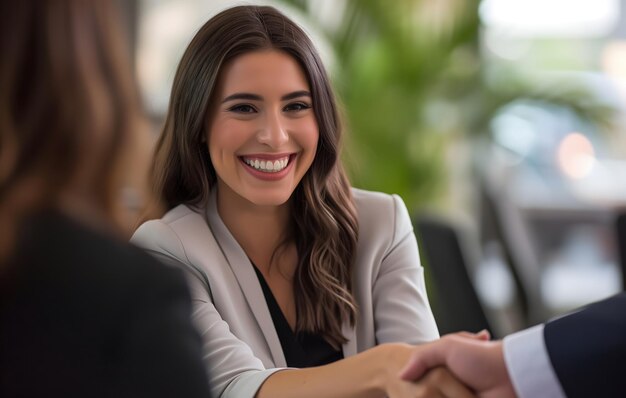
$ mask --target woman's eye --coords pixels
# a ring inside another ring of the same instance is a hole
[[[252,113],[256,112],[256,110],[253,106],[246,104],[239,104],[229,108],[229,111],[239,113]]]
[[[312,108],[311,107],[311,106],[305,103],[299,102],[295,102],[297,103],[292,103],[285,106],[284,110],[287,111],[293,111],[297,112]]]

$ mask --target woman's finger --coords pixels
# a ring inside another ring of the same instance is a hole
[[[471,390],[457,379],[453,375],[450,371],[443,367],[438,367],[429,371],[419,382],[426,388],[428,392],[436,391],[438,395],[423,395],[424,397],[439,396],[453,398],[475,398],[476,396]]]
[[[464,332],[459,332],[452,334],[454,335],[466,338],[474,339],[475,340],[488,341],[491,339],[491,335],[487,329],[484,329],[476,333],[468,332],[462,331]]]

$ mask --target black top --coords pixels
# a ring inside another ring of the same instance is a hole
[[[50,211],[30,219],[18,236],[18,246],[0,274],[0,397],[206,397],[210,396],[207,375],[201,359],[201,341],[190,320],[191,303],[183,275],[179,270],[163,265],[138,249],[87,227],[57,212]]]
[[[308,332],[302,332],[294,333],[286,319],[272,292],[260,271],[254,266],[254,268],[260,283],[276,330],[279,338],[286,361],[288,367],[303,368],[324,365],[344,358],[342,350],[336,350],[324,339],[319,335]]]

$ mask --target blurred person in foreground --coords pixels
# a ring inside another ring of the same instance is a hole
[[[417,380],[429,368],[444,365],[458,378],[484,397],[505,398],[518,396],[522,398],[548,398],[621,397],[626,396],[626,378],[623,373],[626,362],[626,293],[622,293],[573,313],[506,337],[503,341],[481,341],[489,338],[484,332],[474,336],[464,333],[448,335],[433,343],[417,347],[413,356],[401,375],[406,380]]]
[[[129,218],[121,201],[121,188],[140,180],[145,167],[137,161],[143,122],[127,53],[118,28],[118,16],[109,1],[80,0],[0,1],[0,41],[3,60],[0,64],[0,395],[4,397],[209,397],[208,381],[202,363],[199,337],[190,323],[190,299],[181,271],[161,265],[144,253],[124,243],[123,221]]]

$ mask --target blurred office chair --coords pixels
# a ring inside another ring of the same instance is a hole
[[[500,244],[505,263],[508,267],[515,287],[516,295],[517,314],[520,324],[520,328],[524,328],[542,321],[541,315],[536,315],[539,299],[539,281],[540,275],[535,265],[537,260],[531,254],[530,244],[519,213],[511,204],[507,198],[496,199],[497,195],[494,191],[494,182],[489,183],[486,179],[481,181],[479,188],[480,199],[481,241],[483,245],[488,241],[493,239]]]
[[[457,233],[454,227],[444,220],[425,216],[414,217],[414,224],[417,236],[420,241],[421,254],[430,273],[430,278],[435,287],[429,291],[434,314],[437,321],[440,333],[443,334],[465,330],[475,332],[485,329],[489,330],[493,337],[494,332],[490,325],[468,272],[468,264]]]
[[[617,243],[622,279],[622,289],[626,291],[626,212],[621,212],[616,219]]]

